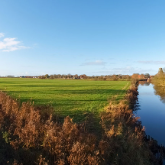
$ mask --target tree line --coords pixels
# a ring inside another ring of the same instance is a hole
[[[93,76],[95,75],[91,76],[88,76],[85,74],[80,75],[76,74],[75,75],[67,74],[57,74],[49,75],[48,74],[44,75],[38,76],[39,79],[84,79],[99,80],[117,80],[115,81],[120,80],[131,80],[131,76],[129,75],[125,75],[117,74],[119,75],[113,74],[114,75],[109,75]]]
[[[144,74],[134,73],[131,77],[134,79],[146,79],[151,77],[149,73]]]

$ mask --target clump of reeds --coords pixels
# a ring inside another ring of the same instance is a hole
[[[106,151],[104,152],[111,155],[107,155],[107,157],[110,157],[111,162],[116,162],[116,164],[150,164],[149,159],[151,153],[150,152],[147,146],[145,146],[145,142],[143,141],[144,133],[144,129],[138,122],[138,118],[133,117],[132,110],[129,109],[128,105],[125,105],[127,104],[121,102],[119,105],[115,105],[111,103],[110,104],[107,108],[106,113],[105,111],[102,115],[102,124],[105,130],[104,141],[106,141],[108,152]],[[146,152],[143,151],[145,150]]]
[[[58,124],[60,123],[52,121],[52,115],[49,115],[49,118],[41,117],[40,113],[41,112],[29,103],[23,103],[21,107],[17,102],[10,97],[3,93],[0,93],[0,128],[3,138],[6,133],[5,139],[5,143],[10,144],[11,149],[10,150],[12,157],[10,157],[10,160],[3,160],[11,164],[17,164],[21,163],[26,164],[35,164],[36,161],[40,164],[94,164],[100,164],[99,152],[96,146],[96,140],[97,138],[93,135],[85,132],[83,126],[73,123],[71,117],[66,117],[63,124]]]
[[[116,164],[161,164],[162,157],[164,150],[163,152],[163,147],[161,147],[152,139],[150,140],[146,139],[145,129],[141,124],[139,120],[139,118],[134,116],[132,108],[136,101],[138,93],[137,88],[137,83],[134,83],[130,88],[127,93],[124,100],[123,100],[118,104],[114,104],[114,102],[110,102],[109,106],[107,106],[106,111],[102,113],[101,120],[102,118],[102,124],[105,131],[104,140],[105,142],[106,140],[106,147],[110,149],[107,150],[112,152],[104,152],[108,153],[112,153],[106,157],[110,157],[111,162],[116,162]],[[157,153],[161,153],[160,156],[155,157]]]

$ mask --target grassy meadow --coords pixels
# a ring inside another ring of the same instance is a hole
[[[74,80],[52,79],[38,79],[16,78],[0,78],[0,90],[7,92],[11,96],[20,100],[21,102],[30,101],[34,102],[35,105],[50,105],[54,107],[55,112],[63,116],[71,115],[71,117],[77,115],[77,117],[86,112],[92,112],[97,113],[103,110],[106,105],[107,105],[109,100],[114,100],[118,101],[123,98],[130,85],[130,81],[98,81],[78,80]]]

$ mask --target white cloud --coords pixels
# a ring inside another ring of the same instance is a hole
[[[151,61],[138,61],[138,63],[149,64],[165,64],[165,61],[153,61],[149,60]]]
[[[0,38],[4,37],[4,34],[2,33],[0,33]]]
[[[2,50],[4,52],[8,52],[17,50],[22,49],[29,48],[24,46],[23,46],[20,41],[19,41],[15,38],[5,38],[1,41],[0,42],[0,50]],[[0,33],[0,37],[4,37],[4,34],[2,33]]]
[[[155,71],[152,69],[144,69],[136,67],[135,68],[131,66],[128,66],[124,67],[114,68],[102,70],[97,72],[97,73],[106,75],[115,74],[121,74],[125,75],[127,74],[132,75],[134,73],[140,73],[138,74],[145,73],[151,73],[151,74]]]
[[[90,62],[86,62],[81,65],[82,66],[95,65],[105,65],[107,63],[100,60],[95,60],[97,61]]]

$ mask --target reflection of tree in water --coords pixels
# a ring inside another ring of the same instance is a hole
[[[133,108],[134,114],[137,114],[137,111],[141,110],[141,107],[138,100],[137,98],[136,103]]]
[[[134,112],[135,115],[137,112],[137,111],[141,110],[141,107],[139,103],[138,98],[136,100],[136,104],[134,104],[133,108],[132,108]],[[144,81],[139,81],[139,85],[145,86],[149,86],[150,84],[150,82]]]
[[[158,86],[154,85],[155,93],[155,95],[159,95],[161,98],[161,100],[164,104],[165,102],[165,87],[161,86]]]
[[[150,84],[150,82],[144,81],[139,81],[139,84],[143,86],[149,86]]]

